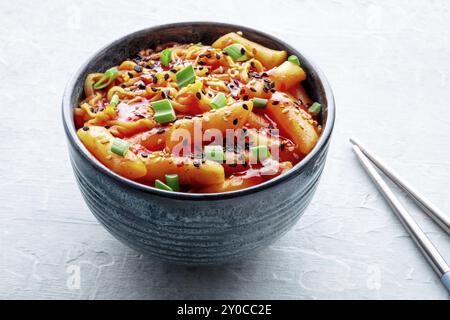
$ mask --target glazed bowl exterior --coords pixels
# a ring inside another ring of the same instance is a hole
[[[82,194],[89,208],[102,225],[116,238],[138,251],[167,261],[184,264],[216,264],[228,262],[252,253],[272,243],[291,228],[300,218],[313,197],[324,166],[335,117],[334,101],[331,90],[323,74],[309,59],[287,44],[267,34],[242,26],[210,22],[191,22],[156,26],[127,35],[108,45],[93,55],[76,73],[66,87],[62,104],[63,121],[68,143],[70,158],[75,176]],[[290,54],[296,54],[308,76],[304,83],[313,100],[320,102],[323,106],[321,117],[323,132],[317,145],[309,155],[286,174],[254,187],[233,192],[217,194],[191,194],[165,191],[139,184],[115,174],[95,159],[77,138],[73,115],[73,110],[83,98],[83,83],[87,74],[104,70],[136,54],[142,49],[173,41],[210,44],[221,35],[242,30],[245,37],[274,49],[284,49]]]

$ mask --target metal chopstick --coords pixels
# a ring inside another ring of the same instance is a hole
[[[363,153],[361,149],[354,143],[352,147],[362,165],[373,181],[390,206],[402,223],[415,242],[441,279],[441,281],[448,291],[450,292],[450,268],[439,252],[412,217],[400,202],[367,157]]]
[[[446,215],[430,201],[426,198],[396,173],[378,157],[367,149],[367,147],[362,144],[355,138],[351,138],[350,141],[352,144],[357,145],[360,149],[365,155],[370,160],[387,176],[397,185],[407,193],[429,216],[445,231],[450,235],[450,217]]]

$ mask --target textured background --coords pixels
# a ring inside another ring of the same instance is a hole
[[[353,135],[360,138],[445,211],[449,213],[450,161],[449,79],[450,75],[450,3],[446,1],[282,1],[182,1],[3,1],[0,7],[0,110],[1,114],[0,193],[0,298],[60,298],[64,299],[123,298],[277,298],[296,299],[341,298],[444,299],[448,296],[439,281],[358,164],[347,141]],[[138,254],[112,238],[93,217],[82,200],[71,171],[60,116],[60,100],[64,86],[72,72],[95,50],[119,36],[151,25],[188,20],[211,20],[243,24],[271,33],[294,45],[317,62],[328,77],[334,90],[338,109],[338,116],[327,165],[315,199],[298,224],[284,237],[271,247],[235,264],[211,268],[187,268],[163,264]],[[444,256],[450,261],[450,239],[406,199],[405,203]]]

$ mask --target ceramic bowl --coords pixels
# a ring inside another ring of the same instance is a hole
[[[77,71],[66,87],[62,103],[63,122],[68,142],[71,163],[81,192],[90,210],[105,228],[119,240],[138,251],[171,262],[185,264],[216,264],[228,262],[250,254],[272,243],[291,228],[299,219],[311,201],[323,170],[335,117],[335,109],[333,95],[325,77],[319,69],[299,51],[273,36],[243,26],[210,22],[191,22],[170,24],[152,27],[124,36],[98,51]],[[73,110],[83,98],[83,82],[87,74],[104,70],[136,54],[142,49],[173,41],[209,44],[222,35],[234,31],[242,31],[245,37],[273,49],[284,49],[290,54],[297,55],[308,76],[304,83],[313,100],[320,102],[323,106],[320,118],[323,128],[323,132],[316,146],[308,156],[287,173],[257,186],[233,192],[217,194],[195,194],[168,192],[137,183],[117,175],[95,159],[77,138],[73,114]]]

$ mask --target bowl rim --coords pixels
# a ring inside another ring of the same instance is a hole
[[[234,198],[259,192],[287,181],[298,175],[317,154],[327,145],[334,127],[335,117],[335,103],[333,94],[330,86],[325,76],[318,66],[309,58],[288,44],[278,38],[261,31],[248,27],[234,24],[208,21],[190,21],[157,25],[129,33],[103,46],[88,57],[71,77],[66,86],[63,94],[62,103],[62,117],[64,129],[68,140],[76,150],[80,154],[96,169],[130,188],[161,197],[182,200],[217,200]],[[226,27],[257,35],[268,39],[277,42],[284,47],[293,48],[295,54],[299,54],[303,60],[307,61],[310,65],[310,69],[314,70],[323,87],[327,103],[327,118],[321,136],[311,152],[291,169],[285,173],[262,183],[248,188],[222,193],[194,193],[176,192],[163,190],[133,181],[117,174],[108,168],[93,156],[81,142],[76,134],[76,130],[73,118],[73,107],[70,102],[73,90],[80,75],[91,61],[102,52],[117,45],[127,39],[136,37],[145,33],[158,32],[162,29],[180,27],[203,26],[212,25]]]

